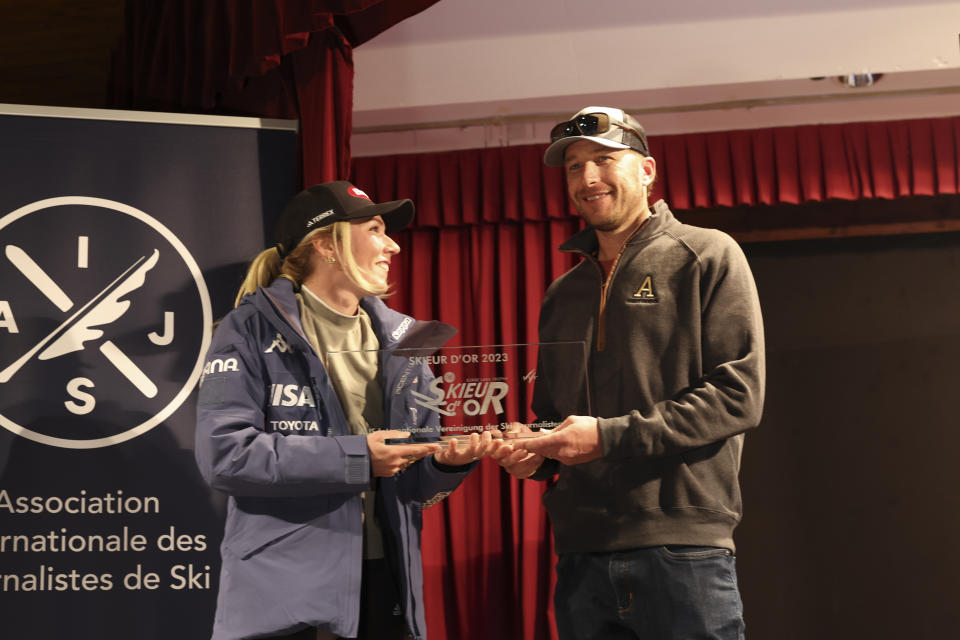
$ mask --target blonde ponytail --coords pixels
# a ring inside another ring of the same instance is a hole
[[[282,263],[277,248],[271,248],[261,252],[252,261],[235,299],[234,307],[238,306],[245,295],[255,292],[257,288],[261,286],[265,287],[282,274]]]
[[[287,278],[298,288],[311,269],[315,252],[312,246],[312,241],[322,234],[332,232],[328,226],[316,230],[305,236],[298,246],[285,258],[281,260],[278,248],[270,248],[257,255],[251,263],[244,280],[236,296],[234,306],[237,307],[246,295],[255,292],[258,287],[266,287],[279,277]]]

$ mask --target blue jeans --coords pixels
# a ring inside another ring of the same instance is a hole
[[[663,546],[608,553],[566,553],[561,555],[557,567],[558,581],[554,596],[559,640],[744,640],[745,628],[733,554],[725,548],[680,546]]]

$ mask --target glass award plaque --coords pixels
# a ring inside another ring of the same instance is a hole
[[[536,422],[532,408],[535,384],[539,376],[546,375],[563,382],[560,392],[569,399],[576,398],[577,410],[570,412],[590,415],[586,378],[586,355],[584,342],[570,342],[442,347],[412,345],[405,341],[397,347],[376,352],[380,365],[381,387],[389,397],[385,398],[382,424],[368,424],[369,430],[390,429],[411,431],[410,441],[466,439],[472,434],[490,431],[504,433],[509,437],[528,437],[540,435],[555,426],[556,422]],[[360,357],[360,352],[328,352],[326,362],[334,379],[348,360]],[[553,393],[557,386],[551,383],[537,393]],[[517,423],[528,425],[532,431],[519,429]],[[365,352],[368,359],[373,352]]]

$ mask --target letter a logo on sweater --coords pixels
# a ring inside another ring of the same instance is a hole
[[[639,287],[632,297],[639,300],[655,302],[657,299],[656,293],[652,281],[652,275],[647,274],[643,279]]]

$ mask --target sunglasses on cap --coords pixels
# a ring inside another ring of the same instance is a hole
[[[582,135],[587,136],[596,136],[608,132],[612,125],[632,133],[642,140],[641,134],[621,121],[615,120],[605,113],[596,113],[582,114],[568,121],[557,124],[550,132],[551,143],[566,137]]]

